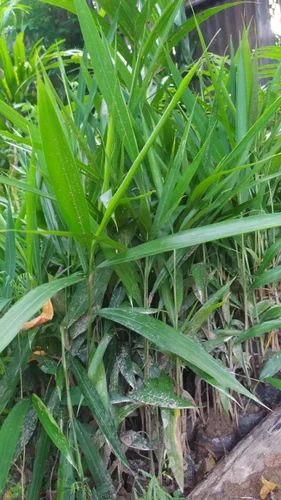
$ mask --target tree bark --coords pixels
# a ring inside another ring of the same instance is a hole
[[[203,482],[198,485],[187,497],[188,500],[215,500],[222,499],[226,500],[243,499],[251,499],[255,500],[260,498],[260,492],[262,485],[262,477],[281,486],[281,405],[271,413],[247,436],[232,450],[230,454],[221,461]],[[274,493],[274,499],[281,499],[281,492],[277,490]]]

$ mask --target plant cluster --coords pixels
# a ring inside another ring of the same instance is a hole
[[[1,354],[0,401],[0,495],[19,489],[21,497],[31,500],[54,494],[56,499],[121,498],[125,488],[133,498],[168,498],[170,492],[184,493],[191,461],[186,423],[210,407],[234,415],[237,401],[244,407],[249,399],[258,400],[254,390],[257,376],[278,386],[280,312],[278,283],[281,273],[279,264],[281,215],[279,182],[281,157],[280,98],[281,51],[277,46],[251,51],[245,29],[237,52],[231,47],[228,55],[219,58],[206,47],[200,29],[201,22],[238,2],[216,6],[185,20],[183,0],[99,1],[91,9],[85,0],[48,0],[48,4],[60,7],[77,16],[86,47],[69,60],[55,45],[41,54],[38,45],[30,49],[30,61],[27,65],[22,33],[10,48],[4,35],[0,41],[1,84],[0,96],[1,140],[6,153],[0,178]],[[187,35],[196,29],[202,46],[202,57],[191,63],[184,45]]]

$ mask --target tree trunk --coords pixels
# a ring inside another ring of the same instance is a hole
[[[281,406],[271,413],[246,437],[233,449],[231,453],[220,462],[204,481],[197,486],[187,498],[190,500],[246,499],[251,499],[255,500],[260,498],[260,492],[262,485],[262,477],[281,486]],[[281,499],[281,492],[277,490],[274,493],[274,499]]]

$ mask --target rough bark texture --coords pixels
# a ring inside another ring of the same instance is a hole
[[[248,499],[260,499],[259,495],[262,484],[261,477],[281,485],[281,406],[280,406],[270,414],[246,437],[235,447],[229,455],[220,462],[204,481],[197,486],[187,498],[189,500]],[[281,491],[274,492],[274,499],[281,499]]]

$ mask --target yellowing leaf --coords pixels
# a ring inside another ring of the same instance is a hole
[[[262,500],[266,500],[266,499],[269,494],[270,493],[276,490],[278,486],[277,484],[271,481],[266,480],[263,476],[261,479],[262,483],[262,487],[260,491],[260,499]]]
[[[211,472],[215,467],[216,466],[216,462],[214,458],[211,454],[209,454],[205,461],[205,468],[207,473]]]

